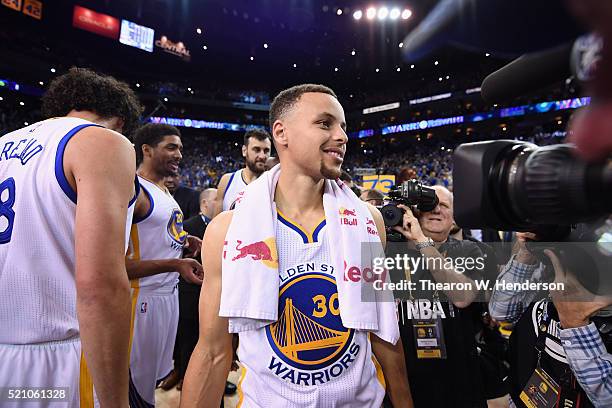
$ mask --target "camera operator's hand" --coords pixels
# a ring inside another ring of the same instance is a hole
[[[567,273],[556,254],[550,250],[545,250],[544,253],[552,262],[555,274],[555,283],[563,283],[565,287],[563,291],[551,291],[551,296],[558,313],[560,322],[563,329],[575,328],[586,326],[590,323],[590,317],[600,310],[608,306],[612,305],[612,296],[596,296],[585,289],[571,273]]]
[[[524,264],[534,264],[538,262],[537,258],[533,255],[525,245],[526,241],[531,240],[537,240],[536,234],[528,232],[516,232],[517,240],[515,248],[516,254],[516,262]]]
[[[427,240],[427,238],[422,231],[421,227],[418,220],[414,215],[409,207],[400,204],[398,207],[405,211],[404,212],[402,226],[396,226],[392,228],[402,234],[408,241],[419,242],[423,242]]]

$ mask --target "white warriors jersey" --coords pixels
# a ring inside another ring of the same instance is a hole
[[[77,194],[68,183],[63,168],[63,156],[67,144],[82,128],[99,125],[77,118],[55,118],[39,122],[8,134],[0,138],[0,294],[0,344],[27,344],[66,340],[80,335],[76,311],[75,254],[75,244],[74,235]],[[129,205],[126,227],[126,246],[132,221],[134,196]]]
[[[146,194],[150,202],[149,212],[141,218],[134,217],[134,222],[130,235],[128,258],[136,260],[146,260],[177,259],[182,257],[183,246],[188,235],[183,229],[183,214],[178,204],[169,192],[163,189],[154,183],[138,175],[138,178],[142,191]],[[132,280],[132,287],[155,289],[175,286],[178,282],[178,272],[167,272]]]
[[[373,356],[367,332],[348,329],[343,326],[340,315],[336,279],[343,279],[343,271],[336,270],[331,264],[331,249],[324,219],[311,234],[279,212],[276,233],[280,280],[277,322],[260,329],[240,333],[238,355],[243,368],[239,384],[239,407],[342,407],[347,408],[380,407],[385,394],[384,378],[380,367]]]
[[[226,188],[223,199],[222,211],[227,211],[238,197],[241,192],[243,192],[247,185],[243,178],[243,169],[241,169],[231,174],[230,179]]]

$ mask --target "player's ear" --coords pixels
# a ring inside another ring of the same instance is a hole
[[[151,157],[152,155],[152,148],[151,146],[147,144],[144,144],[141,146],[143,157]]]
[[[286,129],[284,125],[281,120],[276,120],[272,127],[272,135],[274,143],[278,151],[278,146],[282,146],[286,147],[288,144],[288,139]]]

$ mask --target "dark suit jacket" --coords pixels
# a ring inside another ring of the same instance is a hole
[[[196,214],[189,218],[184,221],[183,225],[183,229],[189,234],[202,239],[205,230],[208,223],[205,223],[200,214],[196,212]]]
[[[200,209],[199,206],[199,199],[200,191],[183,186],[179,186],[173,195],[180,207],[184,217],[183,219],[186,220],[199,214]]]

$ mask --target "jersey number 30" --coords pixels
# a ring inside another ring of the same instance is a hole
[[[12,177],[3,181],[0,185],[0,228],[3,228],[4,224],[6,226],[0,233],[0,244],[5,244],[10,242],[12,233],[15,215],[13,208],[15,201],[15,182]]]

